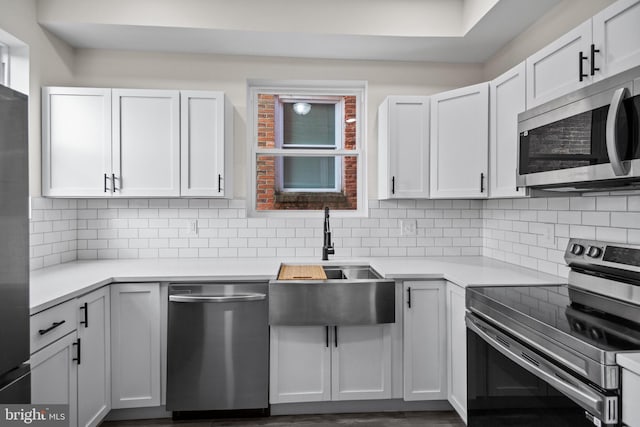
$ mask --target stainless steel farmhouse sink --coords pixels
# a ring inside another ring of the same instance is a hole
[[[283,280],[277,279],[269,282],[269,324],[274,325],[355,325],[395,323],[395,281],[384,279],[368,265],[354,265],[336,266],[321,266],[327,278],[322,280],[306,279]]]

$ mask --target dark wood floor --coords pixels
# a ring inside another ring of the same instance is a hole
[[[304,415],[276,416],[255,418],[235,418],[208,420],[173,421],[168,419],[126,421],[114,421],[102,423],[102,427],[166,427],[179,425],[184,427],[253,426],[279,427],[284,426],[324,427],[337,426],[376,427],[392,426],[397,427],[415,426],[460,427],[465,426],[455,412],[428,411],[430,412],[401,412],[346,414]]]

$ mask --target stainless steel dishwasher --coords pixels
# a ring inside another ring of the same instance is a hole
[[[204,283],[170,284],[169,289],[167,387],[166,408],[174,413],[174,417],[188,416],[188,411],[245,410],[268,410],[269,350],[268,309],[268,284],[252,282],[226,283]]]

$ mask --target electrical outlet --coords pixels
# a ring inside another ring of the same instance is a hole
[[[548,223],[542,223],[540,229],[541,233],[538,239],[539,245],[544,247],[555,248],[555,228],[554,224]]]
[[[188,220],[187,222],[187,226],[185,232],[185,237],[194,237],[198,236],[198,224],[197,220],[193,219],[194,220]]]
[[[412,236],[416,236],[417,234],[417,221],[414,219],[402,219],[404,220],[400,220],[401,236],[409,237]]]

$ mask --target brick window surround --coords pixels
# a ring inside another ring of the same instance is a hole
[[[341,192],[287,192],[279,191],[277,180],[277,161],[275,156],[265,155],[258,155],[256,161],[256,210],[262,211],[279,210],[320,210],[327,206],[332,209],[345,210],[356,210],[358,201],[357,164],[357,156],[343,156],[342,163]],[[260,93],[257,102],[257,148],[276,148],[277,132],[278,127],[276,121],[277,95]],[[348,150],[356,150],[356,96],[344,96],[343,149]]]

